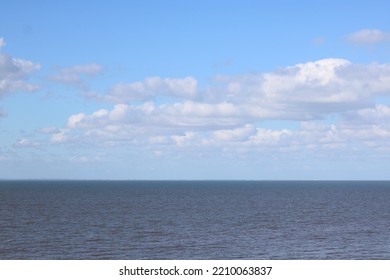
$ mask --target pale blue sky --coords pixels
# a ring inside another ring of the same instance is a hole
[[[12,1],[2,1],[0,21],[0,178],[139,179],[390,179],[390,26],[388,1],[85,1]]]

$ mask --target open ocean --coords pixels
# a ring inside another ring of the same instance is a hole
[[[189,259],[390,259],[390,181],[384,181],[0,181],[0,259]]]

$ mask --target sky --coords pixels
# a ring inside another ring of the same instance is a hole
[[[204,0],[160,1],[143,0],[123,1],[35,1],[3,0],[0,12],[0,179],[171,179],[206,180],[210,179],[265,180],[390,180],[390,37],[389,1],[235,1]]]

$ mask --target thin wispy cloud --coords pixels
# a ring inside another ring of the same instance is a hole
[[[353,44],[362,45],[372,45],[390,41],[390,32],[386,32],[378,29],[364,29],[357,31],[348,35],[347,38],[349,43]]]
[[[91,63],[93,64],[77,65],[70,67],[66,67],[58,69],[58,73],[50,75],[49,78],[52,81],[82,89],[86,88],[87,82],[86,84],[86,79],[92,78],[99,74],[101,74],[103,70],[103,66],[95,63]]]
[[[193,98],[197,93],[197,81],[193,77],[177,78],[162,78],[157,76],[144,78],[144,80],[131,83],[119,83],[112,86],[107,95],[99,97],[104,101],[115,103],[125,103],[133,101],[143,101],[152,99],[158,96],[170,96],[182,98]]]
[[[0,51],[2,47],[3,48],[6,44],[6,43],[3,37],[0,37]]]

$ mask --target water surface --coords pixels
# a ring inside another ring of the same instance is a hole
[[[89,181],[0,181],[0,259],[390,259],[390,181],[303,181]]]

